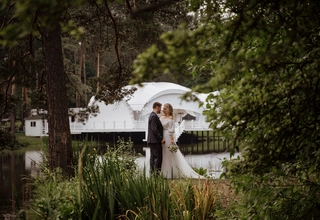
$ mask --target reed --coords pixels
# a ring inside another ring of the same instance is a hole
[[[120,196],[121,206],[123,211],[127,210],[124,214],[120,216],[123,219],[175,219],[179,220],[204,219],[213,219],[217,208],[216,201],[218,194],[217,188],[213,180],[198,180],[186,179],[168,180],[158,177],[151,176],[148,178],[144,174],[128,180],[126,188],[122,192]]]
[[[216,211],[219,206],[217,204],[219,194],[215,182],[217,180],[209,179],[204,180],[184,179],[177,179],[171,180],[163,178],[161,175],[147,175],[146,170],[138,170],[135,160],[138,156],[134,152],[130,143],[126,142],[120,140],[116,148],[109,148],[106,153],[102,155],[98,155],[96,151],[89,146],[84,145],[81,151],[78,155],[78,161],[77,178],[69,180],[62,179],[61,175],[57,172],[51,173],[45,169],[43,176],[36,181],[36,187],[34,197],[32,201],[32,209],[34,214],[37,218],[32,219],[50,219],[62,216],[67,219],[119,219],[150,219],[154,220],[163,219],[191,220],[204,219],[213,219]]]
[[[216,208],[216,201],[218,193],[216,186],[212,184],[212,182],[207,179],[203,184],[199,187],[196,185],[193,186],[194,198],[195,203],[194,214],[197,218],[198,219],[204,219],[213,218],[214,213]]]
[[[135,162],[136,157],[132,148],[132,143],[119,140],[118,143],[117,148],[113,149],[109,149],[104,155],[98,155],[94,152],[82,153],[80,159],[78,173],[81,174],[79,183],[81,191],[79,200],[81,201],[83,213],[82,216],[85,219],[114,219],[119,213],[119,200],[118,196],[120,191],[123,190],[124,184],[129,176],[133,175],[136,171],[137,166]]]
[[[170,209],[170,191],[168,182],[164,178],[160,176],[155,175],[147,176],[145,172],[134,175],[128,176],[127,180],[123,186],[122,190],[119,193],[119,204],[123,213],[120,217],[123,219],[169,219]]]

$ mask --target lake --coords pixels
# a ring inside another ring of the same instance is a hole
[[[26,151],[24,152],[11,152],[0,154],[0,219],[9,219],[4,217],[4,214],[10,212],[15,212],[17,208],[14,201],[15,195],[15,191],[18,192],[16,195],[19,195],[20,200],[27,200],[30,193],[28,187],[26,187],[26,182],[23,178],[29,175],[33,176],[41,174],[38,164],[41,160],[41,155],[42,151]],[[223,170],[221,163],[224,158],[228,160],[230,159],[230,154],[226,152],[227,153],[213,153],[207,154],[185,155],[186,159],[191,166],[197,168],[201,167],[207,169],[208,174],[214,178],[219,178]],[[149,148],[143,148],[144,154],[137,159],[137,163],[140,168],[147,167],[149,166]]]

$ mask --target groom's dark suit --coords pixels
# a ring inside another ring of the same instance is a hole
[[[163,127],[160,120],[158,116],[155,112],[152,111],[149,117],[148,126],[148,132],[147,141],[148,145],[150,148],[150,168],[151,172],[157,171],[158,173],[161,169],[162,159],[162,145],[161,141],[163,140]]]

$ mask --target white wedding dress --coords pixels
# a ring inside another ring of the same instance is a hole
[[[174,121],[173,119],[161,117],[160,120],[163,126],[163,137],[165,141],[162,152],[163,152],[163,159],[161,169],[161,171],[164,177],[168,179],[183,178],[205,178],[193,170],[191,166],[189,165],[184,156],[179,149],[178,149],[176,153],[169,151],[168,147],[171,143],[171,139],[170,134],[174,135],[175,127]]]

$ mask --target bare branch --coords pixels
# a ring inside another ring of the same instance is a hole
[[[117,58],[118,63],[119,65],[119,69],[120,69],[118,78],[120,79],[121,78],[122,70],[122,65],[120,59],[118,47],[118,38],[119,40],[118,30],[114,17],[113,17],[107,2],[107,0],[104,0],[105,7],[107,8],[109,15],[112,21],[115,32],[115,40],[116,38],[115,45],[115,50]]]

